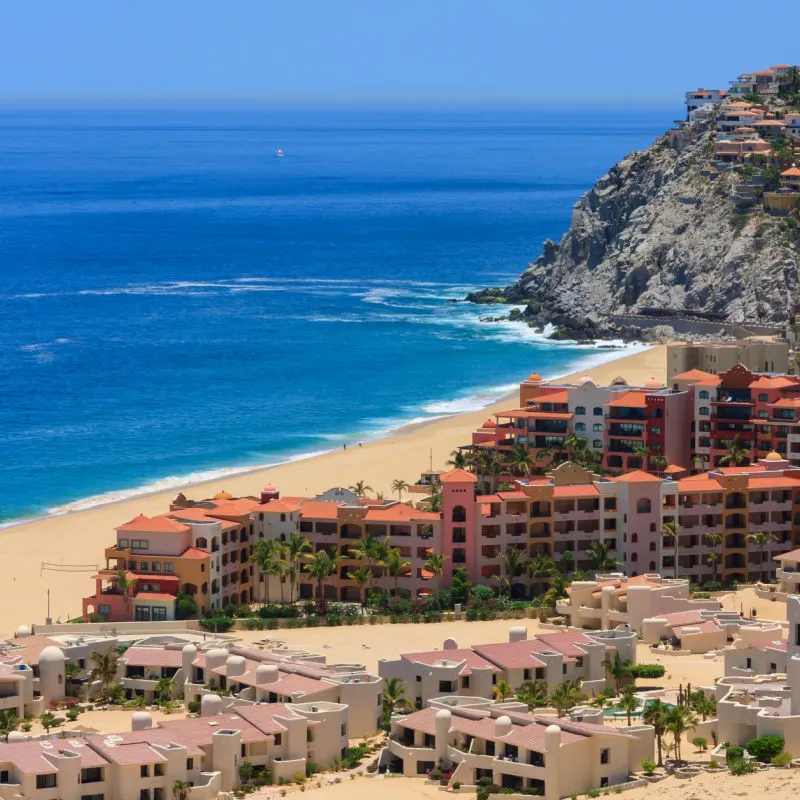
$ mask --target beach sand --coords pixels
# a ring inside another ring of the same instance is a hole
[[[443,468],[453,448],[470,442],[470,433],[492,414],[519,406],[516,392],[487,408],[401,429],[386,438],[307,459],[196,484],[192,484],[71,513],[34,520],[0,531],[0,559],[4,574],[0,589],[0,632],[11,633],[20,624],[42,623],[46,615],[49,589],[51,618],[64,621],[81,614],[81,598],[94,592],[93,569],[105,567],[104,549],[115,541],[114,529],[140,513],[151,515],[166,512],[171,501],[180,490],[193,499],[208,498],[223,489],[235,496],[256,495],[267,482],[272,482],[286,495],[314,495],[334,486],[348,486],[363,478],[374,490],[390,496],[392,479],[401,478],[413,484],[432,463],[435,470]],[[642,384],[651,378],[666,379],[666,346],[660,345],[563,377],[570,381],[586,374],[602,385],[621,375],[631,384]],[[42,562],[65,565],[62,571],[42,570]],[[247,435],[246,420],[242,423],[242,437]]]

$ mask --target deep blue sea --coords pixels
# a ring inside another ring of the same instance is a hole
[[[391,111],[297,110],[0,110],[0,521],[45,513],[77,501],[168,485],[197,474],[269,463],[375,436],[406,422],[479,407],[534,369],[551,376],[601,354],[594,348],[547,344],[521,324],[480,322],[492,309],[446,302],[478,287],[509,284],[539,252],[542,240],[562,236],[579,195],[620,157],[647,144],[668,126],[675,110],[578,110]]]

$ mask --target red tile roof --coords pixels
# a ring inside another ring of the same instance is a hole
[[[167,516],[157,516],[150,518],[140,515],[129,522],[118,527],[116,531],[131,532],[172,533],[184,533],[190,530],[188,526],[179,523]]]
[[[427,651],[407,654],[403,654],[403,658],[410,662],[415,662],[431,666],[441,665],[441,661],[446,661],[450,667],[454,663],[466,662],[458,674],[465,675],[470,675],[473,668],[491,668],[493,672],[499,672],[498,668],[470,648],[461,648],[459,649]]]
[[[194,559],[203,559],[209,557],[209,552],[193,547],[188,547],[184,552],[180,554],[179,558]]]
[[[594,484],[577,485],[555,486],[553,492],[554,498],[565,497],[573,497],[577,498],[582,497],[593,497],[601,495],[599,491]]]
[[[6,762],[14,765],[19,772],[30,775],[55,773],[59,770],[44,755],[58,756],[59,751],[68,751],[78,754],[81,758],[81,768],[86,768],[106,766],[108,762],[83,741],[78,739],[35,741],[6,744],[0,744],[0,763]],[[49,743],[49,747],[42,746]]]
[[[305,500],[301,503],[300,510],[303,516],[302,517],[335,521],[338,516],[338,509],[340,504],[333,502],[326,502],[309,500]]]
[[[419,520],[437,520],[440,518],[439,513],[419,511],[408,505],[403,503],[398,503],[385,508],[370,508],[365,517],[367,522],[409,522]]]
[[[182,663],[182,656],[181,649],[169,649],[162,647],[140,647],[134,646],[127,649],[121,658],[127,665],[132,666],[175,667],[181,667]]]
[[[648,393],[643,391],[628,391],[606,404],[610,407],[631,407],[644,408],[646,405],[646,398]]]
[[[632,483],[660,483],[662,479],[658,477],[642,471],[640,470],[636,470],[614,478],[617,482]]]
[[[672,380],[674,381],[697,380],[703,380],[712,378],[713,374],[697,369],[691,369],[691,370],[675,375]]]
[[[534,653],[533,639],[516,642],[505,642],[483,645],[476,645],[474,650],[486,659],[502,669],[519,669],[545,667],[545,662],[537,658]]]
[[[477,477],[473,474],[465,470],[457,468],[444,473],[440,475],[440,481],[443,483],[455,483],[459,482],[464,483],[473,483],[478,481]]]

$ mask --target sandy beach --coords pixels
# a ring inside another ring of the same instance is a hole
[[[64,621],[81,613],[81,598],[93,591],[91,576],[95,567],[104,567],[104,549],[114,541],[114,528],[141,513],[149,515],[165,512],[179,489],[195,500],[208,497],[223,489],[235,496],[254,495],[268,482],[274,483],[285,495],[314,495],[334,486],[348,486],[363,478],[374,490],[390,496],[392,480],[400,477],[412,484],[423,470],[443,468],[453,448],[470,442],[470,435],[490,414],[517,407],[517,392],[487,408],[401,429],[386,438],[311,458],[196,484],[189,484],[162,492],[12,526],[0,531],[0,561],[4,568],[4,579],[0,587],[0,632],[11,633],[19,623],[41,623],[46,615],[49,589],[51,618]],[[620,374],[631,384],[641,384],[651,378],[666,379],[666,346],[657,346],[563,377],[567,381],[587,374],[598,383],[608,383]],[[83,566],[72,571],[42,570],[42,562]],[[532,359],[531,372],[538,367]],[[241,429],[246,437],[246,423]]]

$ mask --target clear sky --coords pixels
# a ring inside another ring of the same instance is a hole
[[[0,29],[0,95],[7,97],[255,97],[319,100],[474,98],[549,100],[592,97],[603,102],[648,98],[655,104],[675,103],[676,93],[699,86],[723,86],[740,71],[791,61],[790,38],[780,35],[800,18],[796,0],[774,0],[758,12],[751,0],[669,0],[553,0],[209,0],[7,0]],[[767,11],[775,30],[765,32],[762,12]]]

